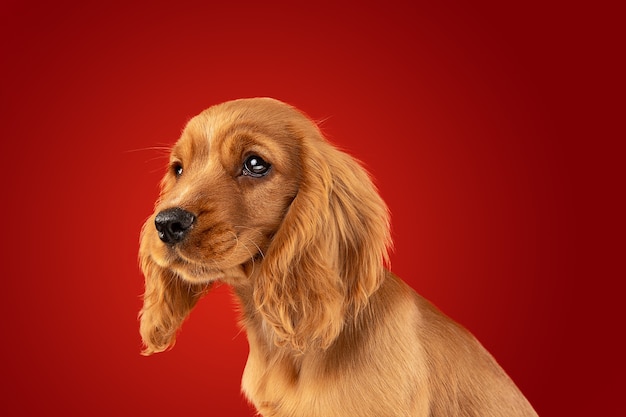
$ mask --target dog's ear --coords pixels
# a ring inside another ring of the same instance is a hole
[[[151,259],[149,255],[145,255],[140,252],[140,265],[145,277],[145,292],[143,296],[143,307],[139,313],[140,323],[140,333],[145,347],[141,354],[148,355],[166,350],[174,345],[177,332],[185,319],[198,301],[208,290],[207,285],[193,284],[184,281],[173,272],[160,267]]]
[[[266,253],[261,272],[255,282],[254,299],[257,309],[272,327],[277,345],[290,345],[296,350],[302,351],[310,346],[328,348],[339,334],[348,317],[354,318],[368,302],[369,297],[379,286],[385,274],[384,267],[390,242],[388,210],[364,169],[351,157],[330,145],[316,128],[312,137],[302,139],[300,158],[302,177],[300,187]]]

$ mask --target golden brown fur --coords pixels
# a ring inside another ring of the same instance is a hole
[[[534,416],[535,412],[503,370],[471,334],[450,320],[385,268],[390,241],[388,211],[365,171],[351,157],[332,146],[309,119],[294,108],[272,99],[245,99],[214,106],[190,120],[171,154],[171,168],[162,181],[162,191],[154,212],[141,231],[140,260],[146,283],[140,330],[145,346],[144,354],[158,353],[172,346],[181,323],[215,280],[231,285],[241,304],[243,325],[248,335],[250,351],[242,382],[243,391],[263,417],[476,416]],[[180,242],[163,243],[155,230],[155,216],[163,210],[179,207],[195,215],[194,223]],[[272,164],[265,176],[244,175],[243,163],[252,154]]]

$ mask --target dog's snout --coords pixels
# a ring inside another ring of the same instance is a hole
[[[170,244],[174,244],[182,241],[189,230],[196,220],[196,216],[192,213],[181,208],[176,207],[160,211],[155,218],[155,226],[158,232],[159,238],[165,243]]]

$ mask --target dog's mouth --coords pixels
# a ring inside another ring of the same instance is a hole
[[[188,239],[175,245],[167,245],[163,259],[165,266],[177,272],[185,280],[196,283],[206,283],[224,279],[233,274],[233,270],[239,267],[248,260],[251,255],[249,249],[242,251],[238,237],[233,233],[234,239],[228,235],[210,243],[206,240],[200,240]],[[242,259],[239,252],[244,252],[247,256]]]
[[[195,262],[191,262],[179,256],[169,259],[167,267],[175,272],[183,280],[195,284],[207,285],[217,281],[220,281],[230,285],[236,285],[245,282],[249,276],[249,271],[246,270],[246,265],[237,263],[222,262],[221,264],[216,261],[210,264]]]
[[[222,268],[218,267],[217,265],[213,266],[206,265],[206,264],[188,260],[178,254],[170,259],[167,267],[175,271],[185,280],[195,283],[209,283],[218,280],[223,279],[225,275]]]
[[[144,244],[151,257],[160,267],[171,270],[187,282],[199,284],[207,284],[215,281],[234,282],[235,277],[239,277],[247,264],[263,256],[258,244],[245,235],[239,234],[229,228],[214,228],[206,229],[215,233],[211,235],[202,229],[196,228],[192,230],[181,240],[174,242],[167,242],[153,234],[146,237]]]

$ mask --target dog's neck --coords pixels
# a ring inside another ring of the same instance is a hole
[[[319,348],[313,346],[305,352],[292,348],[289,344],[284,345],[277,345],[276,340],[272,326],[264,320],[254,301],[254,281],[260,268],[248,265],[243,268],[245,279],[240,277],[228,283],[233,289],[239,305],[240,323],[247,332],[251,350],[257,348],[267,353],[272,352],[282,357],[290,356],[295,359],[301,357],[306,353],[312,352],[321,353]],[[346,314],[342,331],[335,341],[335,349],[346,343],[354,343],[355,335],[363,332],[377,322],[377,310],[381,309],[389,292],[405,291],[400,281],[387,270],[385,279],[382,286],[370,297],[368,305],[355,317],[349,313],[350,309],[346,309]]]
[[[263,318],[257,308],[253,298],[254,288],[252,284],[254,278],[254,274],[248,276],[244,282],[239,281],[235,285],[231,285],[239,305],[240,323],[247,332],[251,349],[256,345],[263,345],[267,349],[274,349],[274,344],[273,329]]]

